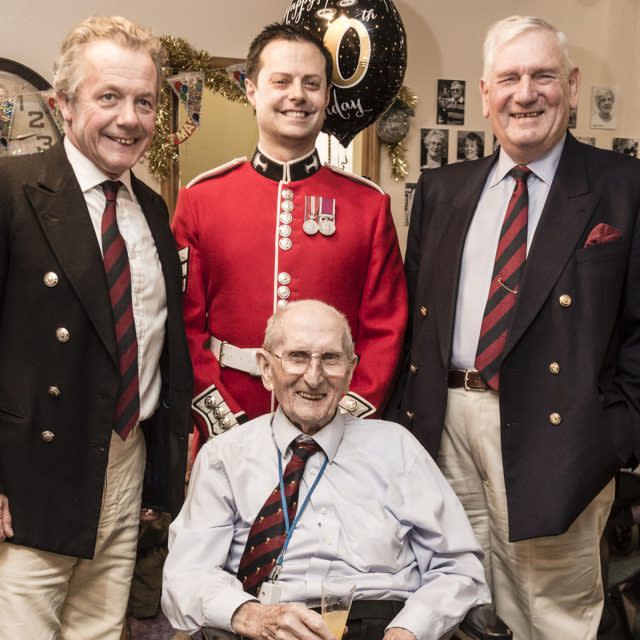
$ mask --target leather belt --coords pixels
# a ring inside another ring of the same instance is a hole
[[[468,391],[487,391],[489,388],[485,382],[481,377],[480,373],[475,369],[459,370],[461,369],[451,369],[448,374],[448,388],[463,388]]]
[[[257,348],[241,348],[211,336],[209,347],[212,352],[218,361],[221,367],[228,367],[248,373],[253,376],[259,377],[261,374],[256,358]]]

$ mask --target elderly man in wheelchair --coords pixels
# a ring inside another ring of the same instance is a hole
[[[297,301],[280,308],[268,322],[263,348],[256,352],[264,386],[273,393],[278,409],[217,436],[204,445],[195,464],[185,505],[170,530],[169,553],[164,569],[163,608],[174,628],[193,633],[203,628],[217,636],[231,633],[258,640],[337,640],[317,610],[324,578],[339,577],[354,581],[356,588],[347,623],[349,640],[439,640],[462,632],[478,638],[509,639],[510,633],[488,608],[490,594],[484,579],[480,549],[461,505],[429,455],[408,431],[395,423],[357,418],[339,411],[338,404],[349,385],[357,359],[346,319],[336,309],[317,301]]]

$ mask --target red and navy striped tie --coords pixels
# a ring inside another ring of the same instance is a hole
[[[284,544],[286,533],[279,484],[268,496],[251,527],[244,552],[241,558],[237,576],[242,583],[245,591],[255,595],[274,567]],[[289,519],[290,524],[296,516],[300,482],[303,475],[306,462],[312,454],[320,450],[319,446],[313,439],[294,443],[292,456],[284,471],[283,476]]]
[[[106,198],[106,203],[101,226],[104,265],[113,315],[114,327],[119,359],[120,383],[114,418],[114,429],[124,441],[138,420],[140,408],[138,366],[138,347],[133,312],[131,286],[131,273],[126,245],[119,231],[116,215],[116,199],[121,182],[107,181],[101,184]]]
[[[517,295],[526,260],[528,217],[528,196],[527,179],[531,171],[527,166],[517,165],[508,173],[517,181],[503,221],[495,259],[493,275],[483,318],[475,363],[476,368],[489,387],[497,391],[500,385],[500,369],[503,351],[511,324]]]

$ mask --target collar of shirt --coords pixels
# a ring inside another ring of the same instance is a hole
[[[317,432],[312,437],[322,449],[330,462],[332,462],[344,434],[345,424],[344,416],[338,410],[335,416],[330,422]],[[283,458],[286,458],[286,453],[292,442],[301,436],[306,436],[303,432],[291,423],[280,407],[275,412],[272,422],[272,427],[276,444]]]
[[[566,133],[557,144],[552,147],[549,151],[540,158],[525,165],[532,171],[535,177],[550,186],[555,175],[560,159],[566,138]],[[511,159],[501,146],[500,151],[499,158],[489,182],[489,188],[494,187],[506,177],[508,173],[517,163]]]
[[[107,176],[99,169],[65,136],[64,141],[64,146],[66,153],[82,192],[84,193],[98,186],[103,182],[112,179]],[[131,173],[127,169],[117,180],[124,184],[129,194],[133,195],[133,191],[131,181]]]

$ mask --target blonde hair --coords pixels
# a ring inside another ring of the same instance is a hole
[[[568,76],[575,66],[569,55],[568,42],[565,35],[550,23],[540,18],[529,16],[512,15],[493,24],[487,32],[483,47],[483,54],[484,64],[482,77],[485,81],[495,61],[496,51],[500,46],[529,30],[544,30],[553,34],[556,38],[559,45],[565,70]]]
[[[343,325],[342,348],[350,361],[354,355],[354,345],[348,321],[345,315],[332,306],[318,300],[313,300],[309,299],[290,302],[277,310],[269,319],[267,323],[264,340],[262,348],[272,353],[276,347],[284,342],[284,338],[283,323],[287,314],[292,310],[306,306],[312,306],[332,313],[340,319]]]
[[[53,85],[56,90],[71,99],[75,97],[77,89],[82,79],[82,54],[85,48],[90,44],[97,41],[107,41],[112,42],[124,48],[147,53],[151,58],[156,68],[158,92],[162,78],[162,67],[166,58],[166,53],[162,46],[161,41],[152,34],[150,30],[119,16],[107,17],[98,17],[94,16],[86,19],[78,24],[66,37],[61,46],[60,53],[54,64],[54,76]]]

